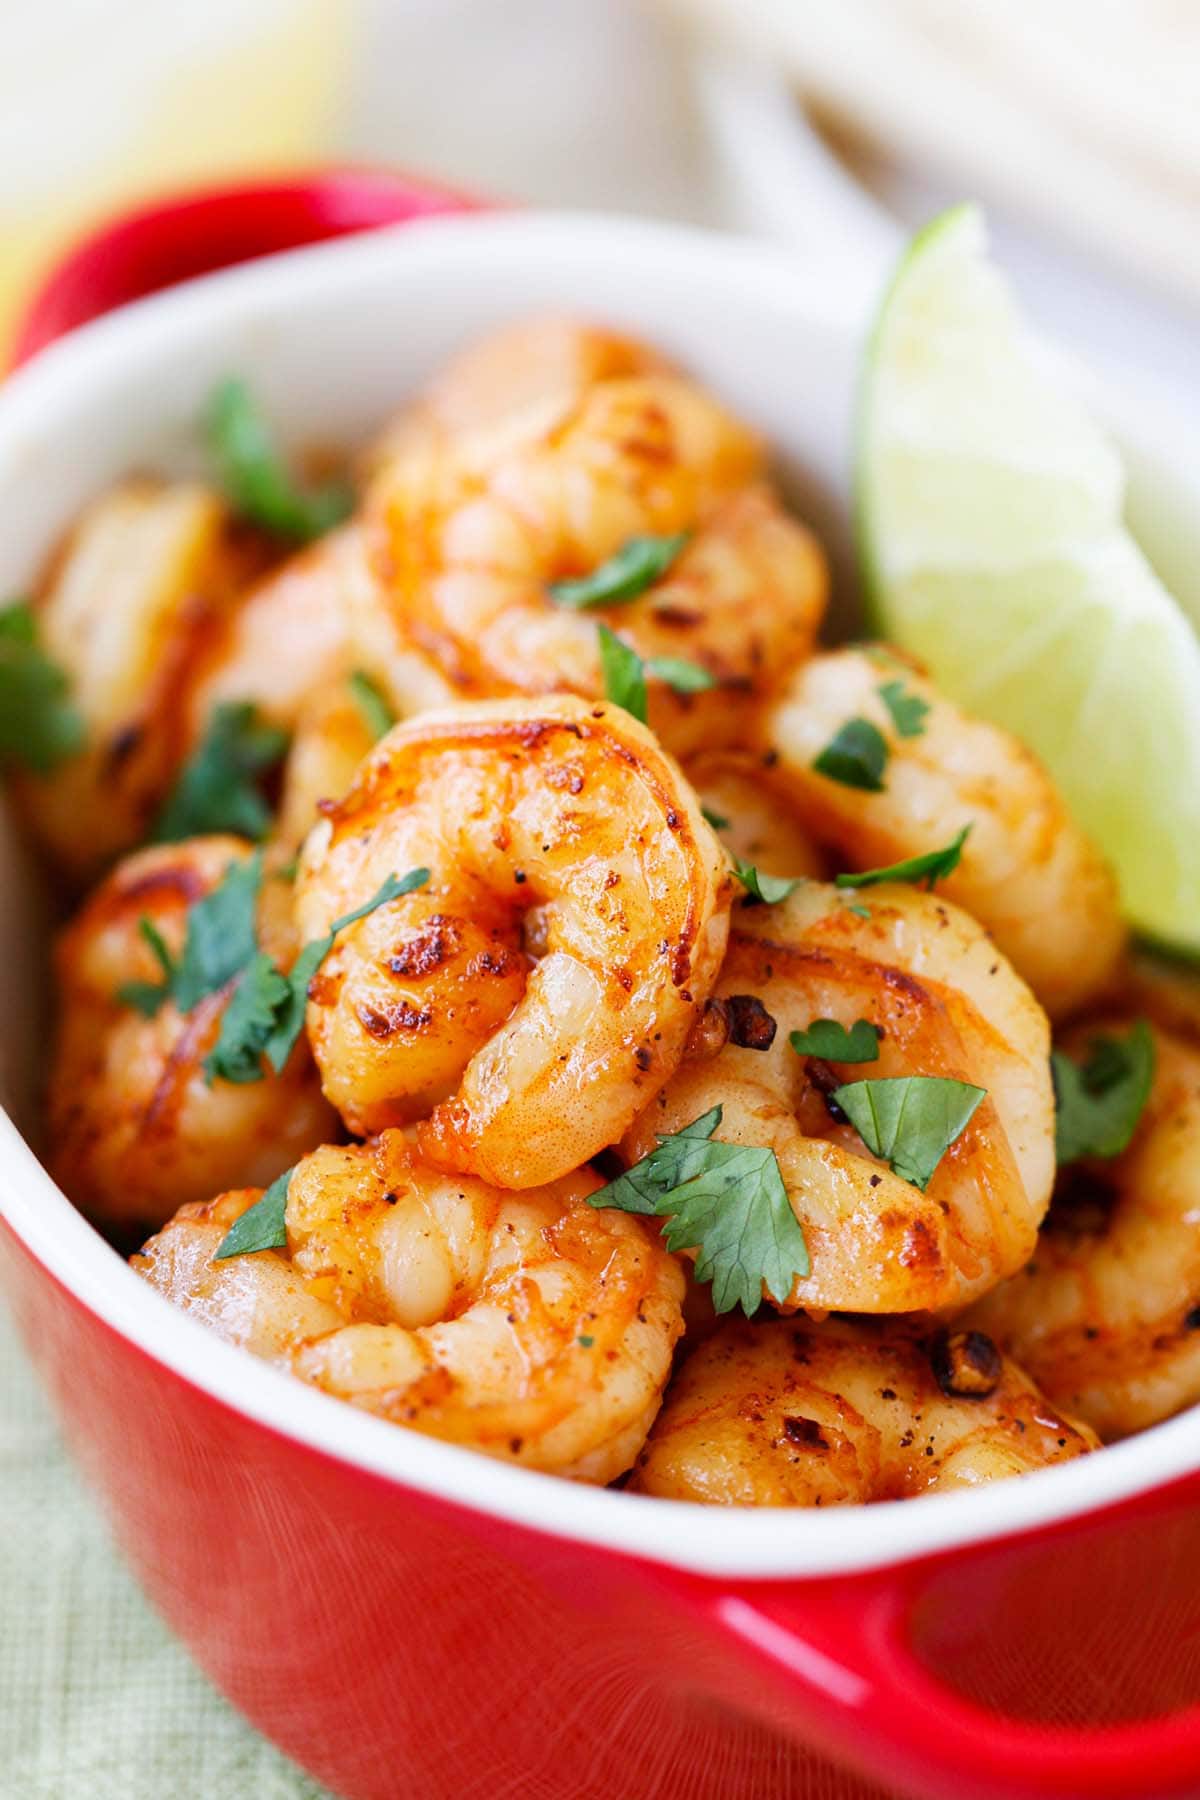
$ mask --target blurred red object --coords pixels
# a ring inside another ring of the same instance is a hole
[[[384,170],[335,168],[263,183],[242,183],[170,196],[100,225],[65,255],[26,307],[9,353],[14,368],[64,334],[108,312],[164,288],[245,261],[338,237],[432,216],[479,210],[482,203],[435,184]]]

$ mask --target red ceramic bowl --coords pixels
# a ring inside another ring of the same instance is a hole
[[[35,944],[43,909],[10,833],[0,885],[0,1093],[0,1274],[69,1438],[147,1592],[222,1690],[288,1753],[350,1800],[483,1794],[579,1800],[779,1800],[900,1790],[950,1800],[1030,1800],[1034,1796],[1193,1796],[1200,1792],[1200,1417],[1191,1414],[1099,1456],[977,1492],[829,1513],[703,1509],[578,1487],[495,1463],[364,1416],[219,1343],[144,1286],[73,1211],[24,1141],[44,1036]],[[133,466],[188,466],[198,410],[214,379],[248,371],[269,412],[295,440],[361,439],[456,343],[506,317],[557,306],[646,333],[676,353],[779,445],[783,466],[837,535],[858,343],[842,302],[815,270],[776,253],[674,228],[584,219],[486,215],[421,223],[254,263],[126,308],[42,354],[0,390],[0,591],[19,590],[85,497]],[[26,349],[82,310],[75,278],[62,276],[23,339]],[[91,291],[95,308],[154,284],[129,280]],[[220,230],[206,261],[225,262],[238,233]],[[167,209],[158,220],[177,244],[180,218]],[[72,267],[105,269],[94,245]],[[204,265],[191,243],[181,273]]]

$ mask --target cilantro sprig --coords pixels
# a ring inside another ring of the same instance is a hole
[[[296,482],[285,464],[274,438],[243,380],[231,377],[219,384],[210,397],[205,423],[209,447],[227,496],[242,516],[280,538],[300,544],[317,538],[347,517],[353,507],[353,493],[348,485],[340,481],[307,491]]]
[[[272,815],[258,784],[282,759],[290,742],[286,731],[262,721],[253,702],[228,702],[215,707],[203,740],[184,764],[158,818],[152,837],[159,842],[179,841],[194,836],[228,832],[258,841],[267,833]]]
[[[368,730],[376,740],[386,734],[396,722],[396,715],[386,695],[376,681],[362,669],[351,672],[348,683],[352,697]]]
[[[871,1152],[886,1161],[894,1173],[924,1191],[946,1150],[957,1140],[986,1094],[986,1090],[964,1082],[940,1077],[911,1076],[862,1080],[837,1087],[830,1097],[858,1132]]]
[[[805,877],[785,878],[771,875],[760,870],[754,865],[732,856],[732,872],[754,901],[765,904],[776,904],[788,897],[797,887],[803,885]]]
[[[835,885],[843,889],[856,889],[887,882],[923,883],[931,891],[937,881],[945,879],[956,869],[972,826],[968,822],[950,843],[938,849],[884,867],[853,873],[838,873],[835,878]]]
[[[0,609],[0,767],[22,767],[43,775],[84,748],[85,722],[69,697],[69,685],[65,672],[38,647],[35,615],[27,602],[15,601]]]
[[[258,1201],[237,1219],[214,1253],[214,1261],[270,1249],[285,1248],[287,1243],[286,1222],[286,1206],[289,1183],[295,1170],[295,1165],[277,1177],[264,1192]]]
[[[879,1059],[880,1029],[865,1019],[857,1019],[849,1030],[833,1019],[817,1018],[805,1030],[793,1030],[789,1035],[790,1046],[797,1054],[837,1063],[865,1063]]]
[[[213,892],[189,906],[183,954],[175,960],[152,921],[143,916],[138,926],[164,973],[162,982],[131,981],[117,989],[117,1000],[152,1018],[168,1000],[186,1015],[205,997],[235,983],[220,1022],[217,1039],[204,1064],[206,1079],[242,1084],[263,1078],[263,1058],[277,1073],[283,1069],[302,1030],[308,986],[341,931],[388,902],[425,884],[431,871],[420,867],[399,878],[391,874],[367,902],[336,919],[324,936],[305,945],[289,971],[281,971],[256,944],[256,910],[262,879],[262,851],[256,851],[249,859],[231,863]]]
[[[1155,1043],[1147,1021],[1138,1019],[1124,1038],[1103,1034],[1092,1038],[1086,1058],[1080,1063],[1058,1049],[1051,1052],[1051,1067],[1056,1100],[1056,1154],[1060,1166],[1088,1157],[1114,1158],[1128,1147],[1148,1099],[1155,1072]]]
[[[632,537],[612,556],[585,576],[557,581],[549,585],[548,592],[556,604],[576,611],[625,603],[636,598],[661,578],[670,568],[687,542],[687,532],[664,536],[642,535]]]
[[[877,691],[889,713],[899,736],[903,738],[914,738],[923,735],[925,728],[925,720],[930,710],[930,704],[918,695],[907,690],[902,680],[890,680],[879,685]]]
[[[815,758],[812,766],[817,772],[842,785],[868,792],[883,792],[885,787],[884,775],[889,758],[889,747],[883,735],[872,722],[860,717],[853,717],[841,726],[830,741]]]
[[[657,678],[678,693],[696,693],[716,686],[715,677],[699,665],[680,658],[666,657],[643,658],[605,624],[599,624],[598,630],[601,664],[606,698],[621,707],[643,723],[647,723],[648,711],[647,675]]]
[[[786,1301],[796,1279],[808,1276],[811,1265],[801,1226],[793,1213],[774,1152],[767,1148],[712,1141],[723,1114],[719,1104],[677,1133],[659,1135],[657,1147],[633,1167],[589,1197],[589,1204],[667,1219],[664,1234],[669,1250],[696,1249],[695,1273],[699,1280],[711,1283],[714,1309],[721,1314],[740,1304],[747,1317],[761,1305],[763,1289],[778,1302]]]

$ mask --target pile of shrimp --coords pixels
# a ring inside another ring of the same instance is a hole
[[[226,1340],[379,1419],[539,1471],[707,1504],[803,1507],[888,1500],[1019,1475],[1081,1455],[1200,1400],[1200,997],[1127,943],[1112,875],[1034,756],[996,725],[966,715],[897,650],[818,644],[830,586],[822,550],[773,485],[763,444],[721,401],[645,345],[565,319],[512,326],[454,359],[361,456],[354,515],[291,554],[204,484],[138,479],[91,503],[34,597],[35,627],[83,722],[82,748],[13,782],[18,808],[78,905],[55,947],[59,1018],[47,1099],[51,1171],[159,1293]],[[1057,1165],[1063,1063],[1138,1030],[1147,1087],[1122,1139]],[[851,1099],[912,1092],[971,1096],[919,1168]],[[247,730],[235,818],[192,807],[188,833],[163,826],[233,714]],[[775,1198],[769,1267],[736,1207],[745,1169]],[[240,880],[250,962],[222,961],[220,912]],[[682,1155],[698,1184],[655,1202],[658,1163]],[[633,694],[612,684],[614,654],[637,672]],[[277,1056],[261,1048],[293,1007]]]

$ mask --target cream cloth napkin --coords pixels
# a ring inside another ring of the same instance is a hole
[[[794,81],[801,94],[878,148],[960,181],[963,192],[1006,204],[1050,224],[1055,231],[1192,301],[1200,300],[1200,11],[1193,0],[899,0],[662,0],[667,7],[765,54]]]
[[[66,1458],[47,1407],[0,1306],[0,1797],[4,1800],[194,1800],[325,1800],[325,1792],[255,1734],[211,1687],[142,1599]]]

